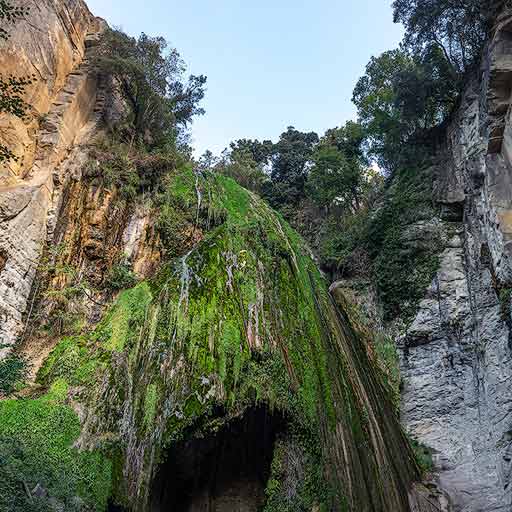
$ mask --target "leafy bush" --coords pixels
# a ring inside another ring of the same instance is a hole
[[[162,179],[165,174],[179,165],[181,158],[176,148],[168,148],[164,151],[157,150],[149,152],[142,144],[134,147],[119,141],[118,134],[112,134],[107,137],[99,140],[89,148],[89,161],[85,170],[85,174],[89,179],[99,181],[108,187],[115,187],[124,199],[133,200],[138,194],[151,191],[158,191]]]
[[[80,432],[80,423],[76,414],[65,402],[67,387],[63,381],[57,381],[47,394],[37,399],[17,400],[5,400],[0,402],[0,415],[2,419],[0,426],[0,510],[15,512],[48,512],[57,510],[59,506],[70,512],[94,511],[99,512],[105,510],[111,486],[111,463],[98,452],[80,452],[72,447]],[[40,496],[34,496],[32,491],[38,486],[43,491]]]
[[[361,210],[353,214],[346,214],[340,217],[330,216],[323,223],[321,230],[321,241],[319,247],[319,255],[323,267],[329,270],[334,277],[345,277],[357,274],[366,274],[371,271],[371,264],[365,246],[365,242],[368,226],[369,218],[367,210]]]
[[[136,275],[133,272],[129,264],[122,262],[113,265],[105,279],[105,283],[106,287],[113,291],[117,291],[135,286],[137,279]]]
[[[0,362],[0,393],[4,395],[10,395],[16,391],[17,387],[25,378],[29,368],[27,361],[23,357],[16,354],[10,354]]]

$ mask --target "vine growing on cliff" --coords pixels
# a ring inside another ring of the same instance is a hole
[[[33,83],[35,79],[35,75],[23,77],[17,77],[12,75],[6,76],[0,74],[0,113],[6,113],[22,119],[24,119],[28,106],[24,100],[23,95],[27,86]],[[27,7],[15,5],[9,1],[5,0],[0,0],[0,39],[5,41],[9,39],[8,27],[26,16],[29,11]],[[10,160],[18,161],[18,157],[6,146],[0,143],[0,162]]]

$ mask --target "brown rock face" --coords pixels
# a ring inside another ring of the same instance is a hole
[[[102,26],[101,20],[93,17],[82,0],[28,0],[23,2],[29,9],[27,19],[12,26],[9,39],[0,45],[0,67],[3,73],[18,76],[35,74],[37,80],[26,90],[26,100],[32,107],[25,121],[3,114],[0,118],[0,140],[11,148],[21,160],[16,164],[11,162],[0,169],[0,252],[2,259],[0,270],[0,341],[2,345],[12,345],[23,330],[23,317],[27,310],[33,281],[43,246],[53,229],[54,221],[53,217],[61,197],[62,184],[68,177],[78,173],[86,157],[79,145],[96,125],[95,105],[102,100],[95,75],[90,69],[87,54]]]

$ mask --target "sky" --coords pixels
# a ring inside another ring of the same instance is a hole
[[[391,0],[87,0],[92,13],[106,19],[111,25],[133,35],[144,32],[150,35],[162,35],[178,50],[188,67],[188,73],[208,75],[206,96],[202,104],[206,111],[205,115],[195,120],[192,126],[192,141],[197,156],[209,149],[218,155],[231,141],[241,138],[276,139],[289,125],[303,131],[315,131],[320,134],[355,117],[355,109],[351,101],[352,91],[371,56],[396,47],[402,36],[402,27],[392,23]]]

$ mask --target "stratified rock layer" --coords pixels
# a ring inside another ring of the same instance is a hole
[[[73,175],[79,175],[87,155],[79,146],[95,128],[97,119],[97,102],[101,103],[101,96],[98,92],[96,74],[90,70],[88,55],[101,29],[101,21],[93,17],[82,0],[70,1],[25,1],[29,11],[29,19],[19,21],[10,28],[10,37],[0,48],[0,67],[3,73],[18,76],[35,75],[35,82],[26,90],[26,99],[31,108],[25,120],[4,114],[0,117],[1,141],[9,146],[19,158],[19,162],[10,161],[0,169],[0,253],[2,257],[0,272],[0,335],[1,355],[18,339],[23,330],[23,318],[30,310],[29,298],[39,259],[46,241],[50,239],[61,197],[62,184]]]
[[[403,383],[403,421],[412,434],[433,449],[441,486],[449,493],[455,511],[474,512],[510,511],[512,506],[512,362],[510,299],[512,281],[512,126],[511,119],[512,59],[512,19],[507,14],[498,21],[494,35],[486,50],[478,77],[466,88],[459,110],[449,127],[443,163],[437,167],[436,187],[437,199],[446,211],[455,212],[447,225],[450,239],[441,256],[440,268],[401,346]]]

